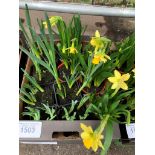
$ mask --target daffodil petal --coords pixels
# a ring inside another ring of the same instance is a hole
[[[99,139],[103,139],[105,137],[102,135],[101,134]]]
[[[114,74],[116,78],[120,78],[121,77],[121,73],[120,75],[119,71],[116,70],[115,69]]]
[[[118,82],[116,81],[118,80],[114,77],[109,77],[108,80],[112,83]]]
[[[101,62],[102,60],[105,64],[107,61],[108,60],[103,57],[101,59]]]
[[[110,60],[111,60],[110,56],[109,56],[105,54],[105,58],[109,59]]]
[[[96,42],[95,38],[92,38],[90,42],[90,43],[92,46],[96,46]]]
[[[127,74],[123,74],[122,77],[123,81],[127,81],[130,77],[130,74],[128,72]]]
[[[93,151],[96,152],[98,148],[98,143],[95,141],[92,146]]]
[[[82,139],[86,139],[90,137],[90,134],[86,133],[88,132],[83,132],[82,134],[81,132],[81,137]]]
[[[43,22],[44,27],[47,28],[47,22],[45,22],[47,21]]]
[[[114,83],[111,88],[112,89],[116,89],[118,87],[118,83]]]
[[[100,140],[98,144],[104,151],[104,147],[101,141]]]
[[[123,90],[128,90],[128,87],[126,83],[124,82],[122,82],[120,86]]]
[[[99,38],[100,36],[100,34],[98,30],[96,30],[95,34],[96,35],[94,36]]]
[[[81,123],[80,125],[81,129],[82,129],[86,132],[91,133],[93,133],[93,131],[91,127],[89,125],[88,128],[85,124]]]

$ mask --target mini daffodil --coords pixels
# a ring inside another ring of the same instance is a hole
[[[103,135],[102,135],[98,132],[93,131],[91,127],[92,126],[87,126],[82,123],[80,125],[83,130],[82,134],[81,132],[81,137],[83,140],[84,146],[88,149],[92,148],[94,152],[96,152],[99,146],[100,147],[103,149],[104,149],[104,148],[101,141],[103,139]]]
[[[69,47],[69,53],[73,54],[77,53],[77,49],[74,47],[74,43],[73,41],[71,47]]]
[[[72,42],[71,46],[67,48],[64,46],[63,45],[62,52],[62,53],[66,53],[66,50],[69,50],[69,53],[74,54],[78,52],[76,48],[75,47],[74,43],[75,39],[73,39]]]
[[[114,73],[114,77],[109,77],[108,80],[112,83],[114,84],[112,85],[111,89],[116,89],[118,91],[120,88],[124,90],[128,90],[128,87],[126,83],[124,82],[128,80],[129,80],[130,76],[130,74],[129,73],[121,75],[121,73],[119,71],[115,70]]]
[[[55,26],[58,21],[63,19],[61,18],[63,17],[57,16],[53,16],[49,18],[49,19],[51,26]],[[43,24],[46,29],[48,26],[47,27],[47,23],[48,22],[44,21]]]
[[[75,40],[74,38],[72,41],[71,47],[65,49],[70,51],[69,52],[69,53],[74,54],[78,52],[77,49],[76,49],[74,44]]]
[[[95,37],[92,37],[91,41],[90,42],[91,45],[95,47],[95,53],[100,47],[101,49],[104,45],[102,38],[101,39],[100,34],[98,30],[96,30],[95,35]]]
[[[93,65],[94,64],[99,64],[102,60],[105,64],[107,61],[107,60],[111,60],[110,57],[103,52],[99,52],[95,54],[92,60]]]

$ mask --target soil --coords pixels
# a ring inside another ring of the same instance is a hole
[[[92,88],[86,87],[81,91],[85,94],[90,93],[92,93],[96,92],[96,95],[102,95],[104,93],[105,85],[105,80],[99,87],[95,87],[93,84],[91,87]]]
[[[35,72],[34,65],[31,69],[31,70],[30,74],[37,79],[38,84],[43,88],[45,92],[44,93],[40,92],[37,93],[36,96],[38,103],[39,104],[44,103],[44,104],[48,103],[51,106],[56,104],[55,99],[54,92],[53,88],[54,80],[53,76],[46,70],[41,67],[42,72],[43,74],[42,73],[42,77],[41,81],[38,80],[38,76]]]

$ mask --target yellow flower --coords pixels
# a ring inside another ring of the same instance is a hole
[[[72,45],[69,49],[70,50],[69,54],[70,53],[74,54],[77,53],[76,47],[75,49]]]
[[[74,41],[73,39],[71,47],[67,48],[68,50],[69,48],[69,53],[73,54],[77,53],[77,50],[74,46]]]
[[[93,151],[96,152],[99,146],[100,147],[103,149],[104,149],[104,148],[102,144],[101,139],[103,139],[103,135],[101,135],[101,134],[97,132],[93,132],[92,128],[90,127],[92,126],[88,126],[88,127],[82,123],[80,125],[83,130],[85,130],[81,133],[81,137],[83,140],[84,146],[88,149],[90,149],[92,146]]]
[[[52,16],[54,17],[50,17],[49,19],[51,26],[55,26],[58,21],[58,20],[62,20],[62,17],[58,16]],[[47,26],[47,22],[45,21],[44,20],[43,24],[45,28],[49,27]]]
[[[64,46],[63,45],[62,52],[62,53],[66,53],[66,50],[69,50],[69,53],[74,54],[78,52],[76,48],[75,49],[74,44],[75,38],[74,40],[73,38],[71,47],[67,48]]]
[[[95,35],[95,37],[92,37],[91,41],[90,42],[91,45],[95,47],[95,53],[100,47],[101,49],[104,45],[102,38],[101,39],[100,34],[98,30],[96,30]]]
[[[121,88],[124,90],[128,90],[128,86],[127,85],[124,81],[126,81],[130,78],[130,74],[129,73],[121,75],[119,72],[120,71],[115,70],[114,73],[115,76],[113,77],[109,77],[108,80],[112,83],[114,84],[112,85],[111,89],[116,89],[117,91]]]
[[[99,52],[95,54],[92,61],[93,64],[99,64],[102,60],[105,64],[109,58],[110,61],[111,60],[109,56],[102,52]]]

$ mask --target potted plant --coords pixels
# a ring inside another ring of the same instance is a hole
[[[91,148],[96,152],[99,147],[102,149],[100,154],[106,154],[111,143],[113,136],[119,135],[117,123],[130,123],[130,113],[134,108],[134,75],[132,71],[134,67],[134,62],[133,58],[134,52],[134,36],[130,36],[126,40],[116,43],[117,51],[110,51],[111,44],[111,40],[105,37],[100,36],[99,30],[95,32],[95,36],[88,41],[83,41],[83,34],[85,30],[81,23],[79,15],[74,15],[68,26],[61,17],[57,16],[49,18],[45,12],[45,21],[37,21],[40,28],[40,34],[37,34],[35,30],[31,25],[30,15],[27,6],[26,13],[26,22],[29,33],[26,31],[21,21],[20,22],[20,27],[26,39],[28,49],[20,45],[20,50],[26,54],[29,58],[26,68],[22,69],[25,79],[20,89],[20,106],[22,119],[29,120],[42,120],[44,125],[43,128],[44,135],[38,140],[51,140],[50,132],[57,132],[68,131],[68,127],[72,131],[80,132],[80,135],[87,150]],[[125,116],[125,122],[120,121],[121,116]],[[53,31],[53,26],[57,27],[57,32]],[[87,93],[83,93],[84,88],[88,90]],[[55,36],[57,36],[58,40],[54,40]],[[46,33],[47,30],[48,36]]]

